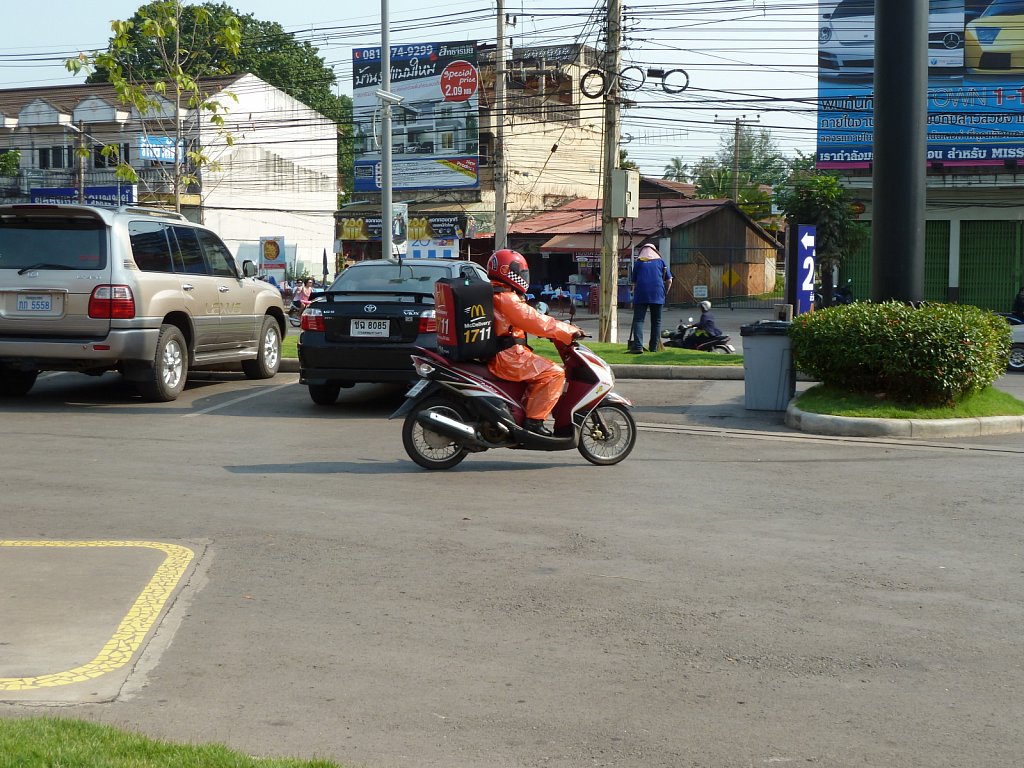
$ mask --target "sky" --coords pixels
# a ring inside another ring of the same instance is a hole
[[[634,105],[623,111],[623,147],[645,175],[661,176],[667,163],[677,156],[692,167],[703,156],[715,154],[738,118],[754,129],[768,129],[783,154],[808,153],[814,149],[818,10],[816,0],[642,0],[625,8],[623,65],[634,75],[649,68],[682,69],[689,75],[689,88],[678,94],[664,93],[657,82],[649,79],[629,96]],[[47,0],[45,19],[31,2],[8,3],[0,31],[0,88],[48,86],[78,82],[64,69],[63,60],[80,52],[106,48],[112,19],[129,19],[143,3],[136,0],[103,0],[101,12],[97,0]],[[277,21],[288,31],[317,47],[326,64],[334,69],[340,93],[351,93],[351,49],[355,47],[380,44],[381,2],[352,0],[226,0],[231,7],[265,21]],[[496,33],[496,0],[388,0],[392,44],[473,40],[493,44]],[[558,45],[579,42],[602,48],[603,0],[505,0],[505,10],[515,24],[506,30],[513,46]]]

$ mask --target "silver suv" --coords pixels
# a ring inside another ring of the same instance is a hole
[[[245,260],[240,273],[229,250],[212,231],[190,222],[179,214],[137,207],[106,208],[83,205],[30,205],[0,205],[0,396],[22,396],[31,389],[40,370],[76,371],[96,375],[114,369],[136,385],[143,398],[153,401],[173,401],[183,390],[189,369],[240,363],[247,378],[273,378],[279,367],[285,314],[278,289],[255,278],[255,264]]]

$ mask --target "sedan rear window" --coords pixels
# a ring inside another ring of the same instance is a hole
[[[427,293],[432,294],[434,283],[439,279],[451,276],[451,269],[447,265],[395,264],[378,264],[362,266],[354,266],[347,269],[329,289],[330,293],[341,292]]]
[[[98,269],[106,267],[106,228],[102,221],[92,218],[83,218],[51,216],[0,216],[0,269]]]

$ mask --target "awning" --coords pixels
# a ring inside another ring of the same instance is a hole
[[[599,257],[601,253],[603,236],[601,233],[581,233],[571,234],[555,235],[539,247],[540,253],[548,253],[571,254],[578,257]],[[619,253],[620,257],[631,254],[628,246],[624,248],[620,246]]]

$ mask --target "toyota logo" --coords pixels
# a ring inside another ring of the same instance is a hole
[[[375,304],[368,304],[363,306],[364,312],[371,313],[376,312],[377,308]]]

